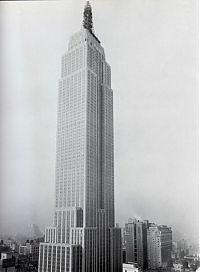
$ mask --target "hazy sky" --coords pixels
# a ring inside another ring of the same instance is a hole
[[[197,0],[106,0],[91,0],[93,11],[95,33],[101,41],[106,53],[106,57],[112,69],[112,85],[114,92],[115,158],[115,187],[116,221],[122,224],[130,217],[136,217],[171,226],[191,239],[197,240],[198,228],[198,80],[197,69],[198,65],[197,52]],[[71,0],[70,1],[18,2],[0,2],[0,34],[1,46],[0,50],[1,78],[1,163],[0,196],[0,232],[26,232],[30,223],[37,223],[41,228],[52,223],[54,200],[54,187],[56,128],[58,81],[61,69],[61,57],[67,49],[69,38],[73,33],[80,30],[82,23],[82,14],[85,1]]]

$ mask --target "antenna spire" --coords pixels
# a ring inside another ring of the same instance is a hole
[[[89,1],[87,1],[84,9],[83,16],[84,17],[83,20],[83,27],[87,29],[92,33],[93,33],[93,28],[92,13],[92,9],[90,4]]]

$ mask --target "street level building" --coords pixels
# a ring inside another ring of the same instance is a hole
[[[104,50],[99,40],[94,33],[93,27],[91,6],[87,1],[84,11],[83,29],[70,38],[67,52],[62,58],[61,78],[59,82],[57,134],[56,163],[56,185],[54,222],[53,227],[47,228],[45,232],[45,242],[40,244],[39,264],[38,271],[64,272],[122,272],[121,229],[115,227],[114,204],[114,158],[113,127],[113,91],[111,87],[111,69],[106,60]]]

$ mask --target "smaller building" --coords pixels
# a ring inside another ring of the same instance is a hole
[[[24,245],[20,245],[19,248],[19,253],[20,255],[24,255],[28,256],[30,261],[37,262],[38,262],[39,256],[39,243],[37,241],[33,240],[27,240],[26,244]]]
[[[142,221],[135,219],[129,219],[128,223],[125,224],[124,235],[123,233],[124,239],[124,250],[125,248],[124,257],[124,261],[127,263],[137,263],[138,267],[143,270],[143,269],[147,269],[148,265],[147,252],[147,233],[148,221]]]
[[[179,272],[182,272],[183,270],[183,265],[180,263],[174,263],[173,265],[173,269],[172,267],[173,271],[177,272],[175,271]]]
[[[14,240],[7,239],[3,239],[5,240],[0,240],[0,247],[5,246],[3,247],[7,247],[14,251],[15,251],[16,247],[16,242],[12,241]]]
[[[1,247],[0,250],[0,271],[5,271],[6,268],[6,271],[13,271],[12,269],[15,265],[16,260],[14,255],[10,248],[5,246],[6,247]]]
[[[27,255],[28,253],[27,246],[25,245],[20,245],[19,248],[19,254],[22,255]]]
[[[3,240],[3,243],[4,245],[9,247],[10,249],[12,246],[12,241],[9,239],[5,239],[7,240]]]
[[[172,239],[172,232],[171,228],[168,227],[163,225],[162,226],[158,226],[158,225],[153,224],[148,228],[147,233],[147,242],[148,248],[147,246],[148,254],[148,268],[151,269],[164,268],[171,267]]]
[[[0,255],[0,260],[3,260],[12,258],[12,253],[10,252],[2,252]]]

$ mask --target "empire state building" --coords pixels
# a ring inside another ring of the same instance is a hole
[[[92,10],[89,2],[87,2],[84,11],[83,28],[71,37],[66,54],[62,58],[61,77],[59,81],[58,110],[57,129],[55,207],[53,226],[45,228],[45,242],[40,244],[39,263],[38,272],[122,272],[121,247],[121,230],[115,227],[114,196],[114,155],[113,132],[113,91],[111,87],[111,69],[105,58],[104,50],[99,40],[94,33],[92,18]]]

